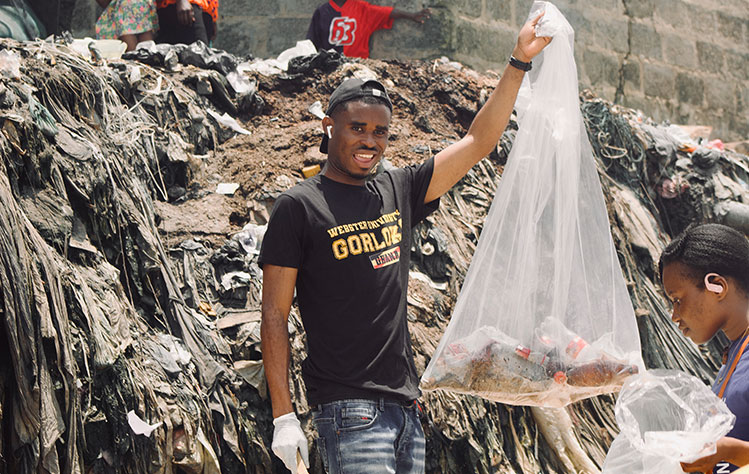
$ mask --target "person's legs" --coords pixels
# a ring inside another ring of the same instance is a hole
[[[148,32],[139,33],[137,36],[137,43],[135,44],[147,41],[151,41],[155,38],[154,37],[153,31],[146,31]]]
[[[136,35],[134,34],[122,34],[118,39],[122,41],[126,44],[126,51],[130,51],[134,50],[138,41],[137,42]]]
[[[211,16],[207,12],[203,12],[202,16],[207,39],[209,45],[215,38],[216,34],[216,30],[215,25]]]
[[[177,28],[176,9],[176,5],[173,4],[166,7],[157,9],[157,13],[159,26],[159,30],[156,36],[156,43],[162,43],[175,44],[173,36]]]
[[[157,38],[157,42],[161,43],[178,44],[191,44],[196,41],[200,40],[207,44],[208,40],[205,27],[203,20],[202,9],[196,5],[192,5],[195,16],[195,20],[192,25],[184,25],[180,24],[177,18],[176,5],[173,4],[166,7],[158,9],[159,27],[159,32]]]
[[[322,405],[312,412],[319,435],[318,448],[328,474],[345,474],[349,473],[376,474],[392,473],[397,474],[420,474],[424,472],[424,436],[418,418],[417,408],[415,404],[407,406],[392,402],[377,402],[369,400],[343,400]]]
[[[418,405],[415,401],[411,406],[405,406],[401,407],[404,418],[404,426],[398,440],[396,450],[396,472],[399,474],[423,474],[425,471],[425,436],[421,425],[419,413],[420,410]]]
[[[191,43],[199,40],[206,44],[210,42],[207,34],[206,27],[204,21],[204,17],[202,9],[198,5],[193,5],[195,21],[191,28],[193,41],[192,39]]]

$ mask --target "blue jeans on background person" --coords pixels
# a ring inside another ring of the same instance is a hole
[[[425,437],[419,418],[419,407],[416,401],[400,402],[385,400],[348,399],[318,405],[312,412],[319,437],[317,446],[327,474],[381,474],[386,473],[409,474],[423,474],[425,470]]]

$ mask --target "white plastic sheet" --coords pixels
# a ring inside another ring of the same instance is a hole
[[[616,420],[620,428],[620,433],[611,445],[603,467],[603,474],[670,474],[683,473],[679,462],[690,463],[716,452],[716,441],[728,433],[733,426],[735,417],[723,402],[703,383],[695,377],[679,371],[653,370],[630,378],[621,390],[615,409]]]
[[[449,325],[422,379],[421,386],[424,390],[443,389],[512,404],[559,407],[583,398],[618,390],[626,377],[643,368],[634,313],[611,238],[607,213],[590,145],[579,108],[578,83],[573,53],[574,31],[559,10],[549,2],[534,2],[529,19],[546,10],[537,28],[537,35],[554,37],[550,44],[533,61],[533,68],[525,77],[516,105],[520,127]]]
[[[310,40],[302,40],[297,42],[295,46],[284,51],[275,59],[256,60],[244,62],[237,66],[237,71],[241,73],[246,72],[257,72],[263,75],[268,76],[276,75],[286,71],[290,60],[296,57],[313,55],[317,53],[317,49]]]
[[[164,422],[160,422],[153,424],[149,424],[141,419],[132,409],[127,414],[128,423],[135,434],[150,437],[153,431],[160,427]]]

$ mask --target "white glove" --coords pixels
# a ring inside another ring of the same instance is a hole
[[[284,415],[278,417],[273,420],[274,430],[272,445],[272,451],[283,461],[285,465],[292,473],[296,473],[297,464],[296,452],[300,451],[302,459],[309,469],[309,460],[307,440],[299,421],[293,411]]]

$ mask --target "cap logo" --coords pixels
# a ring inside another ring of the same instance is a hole
[[[376,89],[371,89],[372,95],[377,96],[375,97],[380,97],[382,94],[380,90]]]

